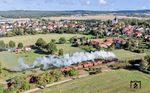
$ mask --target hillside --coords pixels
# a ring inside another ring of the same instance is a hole
[[[23,18],[30,17],[28,18],[39,17],[43,17],[56,16],[60,16],[64,15],[62,16],[69,15],[85,15],[89,14],[87,15],[103,14],[111,13],[121,15],[129,15],[139,13],[137,14],[150,13],[150,10],[130,10],[114,11],[93,11],[83,10],[67,11],[40,11],[36,10],[38,11],[32,10],[14,10],[12,11],[0,11],[0,16],[7,18]]]

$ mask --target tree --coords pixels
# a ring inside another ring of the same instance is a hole
[[[97,49],[92,46],[84,45],[86,46],[81,46],[82,49],[88,52],[95,51],[97,51],[95,50]]]
[[[147,54],[146,52],[146,57],[145,58],[149,63],[150,65],[150,50],[148,50]]]
[[[9,43],[9,47],[12,48],[14,48],[16,46],[14,41],[10,41]]]
[[[57,51],[57,47],[56,44],[55,44],[52,42],[51,42],[47,44],[46,48],[48,52],[48,53],[53,54]]]
[[[59,42],[61,44],[62,44],[66,43],[66,39],[64,37],[60,37]]]
[[[74,69],[72,69],[68,71],[69,76],[73,76],[78,75],[78,71]]]
[[[51,42],[56,43],[56,40],[55,39],[51,39]]]
[[[18,48],[21,48],[19,49],[23,48],[23,43],[20,42],[18,45]]]
[[[5,48],[5,44],[3,40],[0,40],[0,48]]]
[[[59,49],[58,55],[60,56],[64,54],[64,53],[63,49]]]
[[[60,27],[56,28],[56,33],[63,34],[65,29],[62,27],[58,28]]]
[[[0,75],[2,72],[2,65],[0,61]]]
[[[42,29],[42,33],[45,34],[47,34],[49,32],[48,29]]]
[[[46,44],[46,42],[41,38],[39,38],[35,44],[36,46],[44,48]]]
[[[147,64],[149,64],[147,60],[144,58],[143,57],[140,63],[140,69],[142,70],[146,70],[147,69],[149,65]]]
[[[16,35],[23,35],[23,30],[21,30],[21,27],[17,27],[13,29],[13,31],[15,34]]]

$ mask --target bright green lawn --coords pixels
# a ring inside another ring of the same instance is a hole
[[[45,89],[34,93],[149,93],[150,91],[150,75],[145,74],[141,72],[135,71],[120,70],[116,70],[116,71],[107,72],[96,75],[91,76],[83,78],[77,80],[71,81],[67,83],[62,84],[48,88]],[[140,89],[131,89],[130,86],[130,81],[132,80],[137,80],[142,82],[142,88]]]

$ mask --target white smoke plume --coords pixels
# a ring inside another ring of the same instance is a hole
[[[30,65],[25,64],[22,58],[21,57],[18,61],[20,65],[21,69],[25,70],[26,69],[31,69],[42,65],[43,67],[43,69],[47,69],[51,67],[49,66],[58,67],[63,67],[70,66],[70,65],[79,63],[87,61],[94,61],[94,59],[109,59],[116,58],[116,55],[115,54],[111,52],[101,51],[98,51],[94,52],[90,52],[92,53],[86,52],[77,52],[73,54],[64,54],[63,56],[59,56],[51,55],[44,57],[40,57],[36,58],[36,59],[33,64],[29,66]]]

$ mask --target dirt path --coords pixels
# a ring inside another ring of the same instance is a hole
[[[0,80],[0,84],[6,85],[8,83],[5,81]]]
[[[71,79],[64,80],[50,84],[47,84],[46,86],[47,88],[50,87],[64,83],[74,80],[76,78],[69,78]],[[36,88],[32,89],[21,93],[31,93],[35,92],[39,90],[41,90],[41,88]],[[86,75],[80,75],[78,78],[86,77],[90,75],[88,74],[84,74]]]

